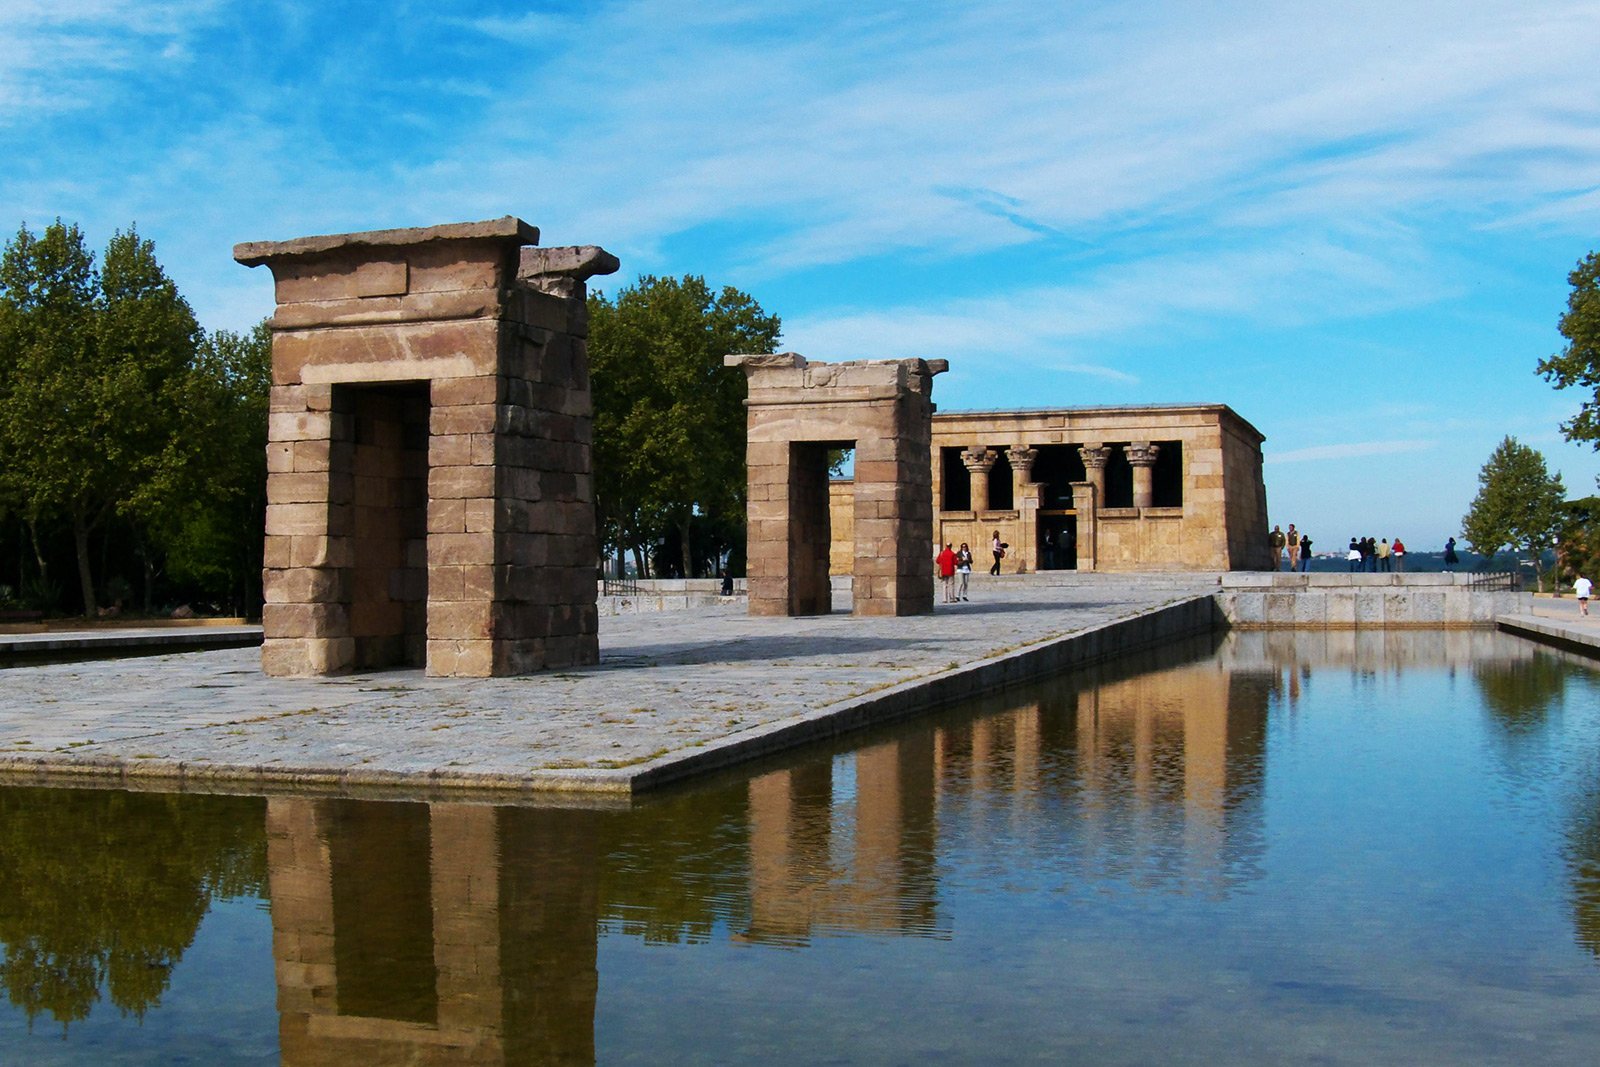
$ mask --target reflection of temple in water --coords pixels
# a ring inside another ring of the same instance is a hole
[[[963,834],[982,842],[1004,833],[1013,849],[1068,839],[1086,861],[1135,871],[1142,877],[1226,884],[1247,871],[1260,847],[1259,802],[1264,767],[1270,686],[1249,674],[1232,674],[1210,660],[1135,675],[1129,667],[1094,670],[1036,688],[1037,698],[1007,701],[992,710],[899,730],[895,738],[836,758],[756,777],[748,785],[751,915],[748,939],[796,943],[823,929],[944,935],[936,915],[938,848]],[[1022,814],[1047,804],[1054,817],[1036,827],[1042,842],[1017,841]]]
[[[726,787],[695,792],[626,812],[496,808],[464,804],[384,804],[324,799],[271,799],[268,804],[268,851],[283,1063],[288,1067],[343,1063],[463,1065],[592,1061],[601,931],[657,940],[709,937],[719,927],[745,942],[794,946],[830,932],[949,937],[938,911],[940,849],[983,850],[1005,833],[1008,863],[1027,864],[1020,852],[1043,847],[1151,884],[1231,885],[1257,846],[1268,690],[1249,675],[1232,675],[1208,659],[1135,675],[1133,667],[1094,669],[984,710],[923,721],[839,755],[821,756]]]
[[[593,1061],[593,1020],[597,987],[598,845],[590,813],[450,804],[378,804],[335,800],[273,799],[268,804],[269,864],[283,1065],[346,1064],[480,1065]]]
[[[1093,669],[1035,690],[1039,696],[1000,712],[943,727],[937,739],[940,787],[950,806],[988,835],[1016,832],[1015,808],[1048,805],[1050,841],[1072,853],[1057,860],[1119,871],[1142,882],[1199,881],[1213,885],[1231,882],[1260,849],[1259,797],[1265,763],[1268,690],[1248,675],[1232,675],[1209,660],[1137,673],[1128,665]]]

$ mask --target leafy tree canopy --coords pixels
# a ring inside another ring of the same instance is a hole
[[[1568,342],[1562,352],[1540,361],[1536,370],[1559,389],[1577,387],[1593,395],[1584,400],[1577,415],[1561,424],[1562,431],[1568,440],[1576,442],[1587,441],[1600,450],[1600,253],[1591,253],[1579,262],[1568,278],[1572,291],[1569,296],[1567,309],[1560,319],[1557,327]]]
[[[0,502],[27,525],[43,586],[52,532],[70,531],[83,611],[92,615],[98,605],[89,539],[113,525],[131,537],[144,564],[147,601],[160,554],[174,555],[175,569],[219,583],[240,571],[240,544],[259,539],[260,524],[227,505],[263,495],[268,345],[263,327],[244,337],[223,333],[207,340],[187,302],[156,259],[153,243],[131,228],[113,234],[98,268],[79,228],[57,220],[36,236],[23,226],[0,255]],[[216,562],[218,555],[233,557],[225,568]]]
[[[1565,489],[1559,474],[1549,475],[1543,455],[1508,436],[1498,445],[1479,473],[1479,490],[1462,521],[1463,534],[1473,551],[1490,557],[1507,547],[1525,549],[1534,559],[1553,544],[1564,518]]]
[[[695,573],[690,525],[696,519],[742,531],[745,494],[745,449],[744,374],[722,364],[726,354],[773,351],[780,334],[780,318],[767,314],[751,296],[729,286],[715,293],[701,277],[663,278],[647,276],[610,298],[600,293],[590,295],[589,349],[595,414],[594,468],[601,535],[610,547],[640,549],[659,540],[669,528],[679,535],[684,575]]]

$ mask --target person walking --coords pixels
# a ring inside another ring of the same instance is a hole
[[[1291,573],[1297,571],[1301,549],[1301,536],[1294,523],[1290,523],[1285,536],[1287,555],[1288,569]]]
[[[1001,562],[1004,557],[1006,545],[1001,542],[999,531],[994,530],[991,542],[991,551],[993,558],[993,564],[988,574],[998,577],[1001,573]]]
[[[1308,572],[1311,558],[1312,540],[1308,535],[1301,533],[1299,543],[1299,568],[1302,573]]]
[[[948,603],[954,602],[954,578],[956,571],[956,556],[950,543],[946,543],[936,560],[943,592],[943,602]]]
[[[1274,525],[1273,529],[1269,535],[1269,544],[1272,554],[1272,570],[1275,572],[1281,570],[1283,553],[1286,543],[1286,536],[1278,525]]]
[[[973,555],[967,543],[963,542],[956,554],[955,562],[958,579],[957,598],[961,601],[968,601],[969,580],[973,567]]]
[[[1393,560],[1395,572],[1403,572],[1404,566],[1405,546],[1398,536],[1393,541],[1391,547],[1391,555]]]
[[[1573,591],[1578,600],[1581,616],[1589,616],[1589,602],[1592,592],[1592,582],[1580,574],[1575,579],[1573,585]]]

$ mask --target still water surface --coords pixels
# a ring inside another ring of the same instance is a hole
[[[579,810],[27,789],[0,789],[0,1064],[671,1063],[1580,1063],[1600,1059],[1600,675],[1580,660],[1491,633],[1236,635],[1101,669],[762,766],[632,807]]]

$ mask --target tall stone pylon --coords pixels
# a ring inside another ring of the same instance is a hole
[[[439,676],[504,675],[597,662],[597,542],[591,457],[592,415],[587,355],[586,278],[615,271],[618,260],[598,247],[537,249],[538,230],[515,217],[487,221],[239,244],[233,255],[246,266],[267,265],[275,278],[264,581],[264,671],[293,677],[408,664]]]
[[[758,615],[810,615],[830,612],[828,452],[832,449],[854,449],[854,513],[853,612],[859,615],[913,615],[933,613],[933,507],[931,461],[932,378],[949,367],[945,360],[902,359],[827,363],[810,361],[795,353],[726,356],[725,365],[741,367],[747,375],[748,559],[749,612]]]

